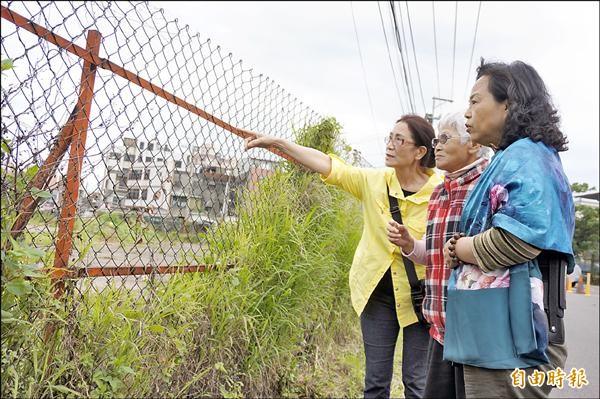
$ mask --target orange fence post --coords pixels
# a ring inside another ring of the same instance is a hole
[[[55,284],[55,297],[60,297],[64,290],[64,278],[67,273],[69,259],[71,252],[73,231],[77,208],[83,158],[85,154],[87,132],[94,90],[95,74],[97,66],[88,61],[84,60],[78,103],[82,105],[80,111],[73,123],[73,138],[71,142],[66,184],[60,216],[58,223],[58,231],[54,264],[51,277]],[[102,37],[99,31],[89,30],[87,37],[87,51],[93,55],[98,56]]]
[[[55,240],[55,251],[54,263],[50,270],[50,276],[55,286],[55,297],[63,295],[66,278],[101,277],[110,277],[126,275],[167,274],[175,273],[200,272],[208,270],[208,265],[190,265],[183,267],[163,265],[155,266],[118,266],[107,271],[100,267],[89,267],[85,270],[69,270],[69,259],[71,255],[74,225],[76,216],[83,160],[85,155],[86,139],[92,100],[94,95],[95,72],[99,68],[104,69],[166,100],[243,139],[251,135],[249,131],[234,126],[144,78],[105,58],[99,57],[99,49],[102,38],[100,32],[88,30],[86,49],[0,4],[0,17],[52,44],[82,59],[84,63],[78,100],[69,118],[58,134],[57,141],[53,144],[48,156],[28,188],[45,189],[70,145],[70,152],[66,182],[58,224],[58,231]],[[39,202],[29,192],[19,204],[19,215],[11,229],[11,234],[15,238],[23,232]],[[290,161],[296,161],[276,148],[268,148],[269,151]]]
[[[77,104],[59,134],[57,140],[51,149],[48,156],[33,179],[30,185],[30,189],[35,188],[42,190],[46,189],[49,181],[56,171],[71,142],[73,134],[73,122],[80,113],[81,105]],[[25,227],[33,214],[39,203],[39,199],[35,199],[29,192],[21,201],[19,205],[19,213],[11,228],[11,236],[15,239],[23,232]]]

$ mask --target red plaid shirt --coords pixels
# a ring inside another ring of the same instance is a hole
[[[428,221],[425,240],[426,246],[426,294],[423,305],[423,314],[431,326],[430,331],[431,337],[443,345],[444,339],[445,317],[445,310],[447,298],[447,283],[451,270],[444,265],[443,248],[445,243],[451,238],[454,233],[459,231],[459,223],[466,197],[474,187],[481,174],[489,162],[482,159],[458,175],[450,177],[446,176],[443,183],[436,187],[432,193],[428,207]]]

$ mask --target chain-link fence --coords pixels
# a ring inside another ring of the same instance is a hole
[[[2,137],[7,149],[2,158],[3,195],[13,195],[20,213],[12,228],[12,235],[23,234],[29,243],[52,254],[54,278],[75,277],[79,291],[100,290],[110,281],[118,281],[126,287],[143,289],[149,280],[159,281],[174,271],[205,271],[206,234],[219,225],[234,229],[240,207],[253,205],[240,201],[244,191],[251,190],[261,178],[273,172],[281,157],[265,150],[243,151],[243,128],[293,139],[293,131],[319,122],[320,116],[269,78],[252,70],[204,37],[165,19],[162,11],[142,2],[2,2],[2,58],[11,58],[14,67],[2,73]],[[35,195],[40,189],[50,193],[50,197]],[[21,175],[29,184],[19,184]],[[353,161],[363,162],[358,155]]]

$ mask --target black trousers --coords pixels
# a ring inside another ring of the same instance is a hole
[[[424,398],[465,399],[465,385],[464,381],[463,368],[461,364],[456,364],[443,360],[443,346],[438,342],[430,337],[428,356],[428,366]]]
[[[393,296],[383,294],[375,290],[361,315],[361,325],[366,361],[364,398],[389,398],[391,382],[393,373],[393,363],[395,348],[400,328],[397,318],[395,306],[395,300]],[[405,398],[409,399],[414,398],[419,399],[423,397],[425,384],[427,355],[429,335],[426,326],[416,323],[404,328],[403,333],[402,368],[402,377]]]

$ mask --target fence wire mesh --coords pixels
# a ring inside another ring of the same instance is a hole
[[[182,266],[201,271],[210,249],[205,239],[206,234],[219,226],[234,229],[240,207],[253,205],[241,200],[245,191],[252,190],[258,180],[274,171],[281,158],[266,150],[243,151],[243,139],[211,121],[203,118],[106,69],[95,68],[95,80],[85,149],[81,170],[76,213],[71,217],[74,227],[68,268],[77,270],[76,289],[82,293],[100,290],[109,283],[116,282],[127,289],[143,290],[149,281],[161,283],[167,267]],[[99,56],[233,126],[292,139],[295,130],[317,123],[322,117],[267,77],[247,67],[209,39],[165,18],[163,11],[143,2],[24,2],[2,1],[3,13],[8,9],[83,48],[89,31],[96,30],[101,34]],[[11,150],[2,157],[2,195],[16,202],[35,189],[18,182],[19,175],[31,179],[39,170],[60,141],[62,133],[79,104],[83,59],[21,27],[3,20],[1,28],[2,58],[12,58],[14,67],[2,75],[2,137]],[[54,258],[65,193],[71,183],[67,177],[68,154],[58,158],[43,188],[52,195],[40,204],[23,230],[25,240]],[[355,151],[354,162],[366,164]]]

